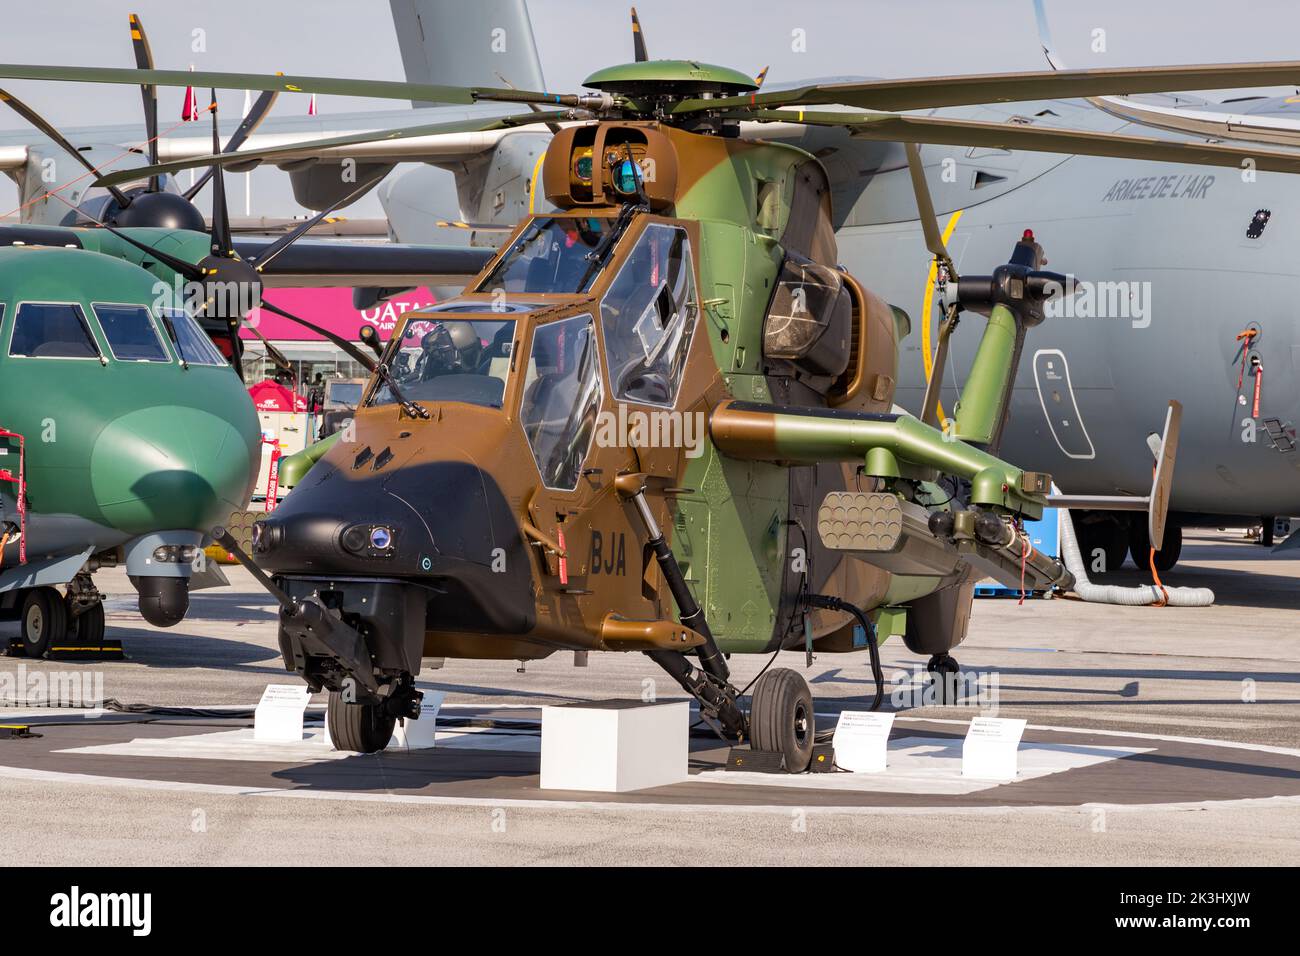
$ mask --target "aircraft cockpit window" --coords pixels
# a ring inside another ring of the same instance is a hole
[[[515,320],[430,319],[411,317],[402,328],[400,345],[390,358],[390,369],[403,399],[417,402],[462,402],[489,407],[501,407],[510,367],[515,328]],[[393,404],[396,400],[388,386],[381,386],[370,401],[371,405]]]
[[[170,358],[163,345],[149,312],[144,306],[124,305],[110,305],[94,303],[92,308],[115,359],[122,361],[155,362],[171,362]]]
[[[10,342],[9,355],[39,358],[99,359],[100,353],[80,306],[69,303],[37,303],[30,302],[19,305]]]
[[[193,317],[187,311],[179,309],[161,309],[160,316],[182,361],[188,364],[217,366],[226,365],[227,361]]]
[[[574,294],[585,291],[600,272],[600,254],[609,250],[607,239],[614,220],[597,218],[555,217],[534,219],[530,222],[478,288],[478,292],[535,293]]]
[[[601,383],[594,325],[591,315],[583,315],[539,326],[534,333],[520,410],[520,419],[545,486],[557,490],[573,490],[577,485],[582,466],[594,436],[601,398]]]
[[[652,222],[638,240],[603,299],[601,307],[607,364],[614,398],[625,401],[670,407],[674,403],[682,378],[698,312],[689,239],[684,229]]]

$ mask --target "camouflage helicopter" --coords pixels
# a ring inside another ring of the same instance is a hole
[[[476,128],[563,122],[541,164],[537,189],[559,211],[529,215],[460,296],[406,316],[377,360],[353,424],[312,450],[313,465],[278,510],[255,525],[250,557],[223,528],[212,534],[241,558],[280,604],[279,640],[286,667],[329,694],[328,720],[336,746],[366,752],[385,747],[398,720],[418,713],[421,657],[540,659],[558,650],[643,652],[676,680],[720,733],[781,757],[790,772],[807,768],[816,736],[810,689],[794,669],[764,668],[747,706],[726,662],[731,653],[870,651],[880,704],[879,640],[897,635],[940,676],[957,668],[950,652],[966,638],[974,581],[986,575],[1025,589],[1072,584],[1061,562],[1031,547],[1022,526],[1049,505],[1050,476],[1019,469],[997,456],[1010,386],[1027,330],[1043,320],[1046,300],[1067,292],[1065,275],[1043,271],[1043,250],[1027,230],[992,275],[958,276],[938,235],[914,151],[910,158],[931,249],[941,264],[947,334],[965,310],[989,317],[955,420],[938,423],[933,394],[921,419],[893,407],[898,345],[910,321],[838,267],[826,173],[815,157],[794,147],[739,138],[741,120],[834,124],[895,139],[1145,156],[1297,171],[1292,154],[908,116],[804,111],[821,103],[896,110],[1021,98],[1280,82],[1300,76],[1300,64],[1110,70],[829,84],[761,94],[745,73],[692,61],[643,61],[594,73],[582,95],[297,77],[0,65],[0,75],[109,82],[204,83],[466,103],[485,99],[566,107],[480,122]],[[1109,504],[1149,509],[1152,541],[1159,546],[1179,421],[1177,403],[1170,407],[1151,496]],[[411,129],[317,142],[320,147],[414,134]],[[469,122],[418,128],[418,134],[470,129]],[[155,174],[185,167],[184,161],[134,171]]]

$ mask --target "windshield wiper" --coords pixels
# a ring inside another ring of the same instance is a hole
[[[648,211],[648,207],[641,204],[628,203],[623,206],[611,229],[595,250],[586,254],[585,258],[590,263],[577,285],[575,291],[580,292],[585,291],[588,283],[603,267],[606,260],[613,247],[626,229],[635,213]]]

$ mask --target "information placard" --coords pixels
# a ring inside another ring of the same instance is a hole
[[[1027,721],[1023,719],[977,717],[972,720],[963,744],[962,757],[962,775],[979,779],[1004,780],[1014,780],[1017,774],[1017,752]]]
[[[841,769],[853,772],[879,772],[886,770],[888,741],[895,715],[890,713],[855,711],[842,711],[839,717],[833,739],[835,763]]]
[[[310,698],[310,689],[304,684],[289,685],[269,684],[266,689],[255,711],[254,740],[269,742],[300,742],[304,739],[303,724],[304,713]]]

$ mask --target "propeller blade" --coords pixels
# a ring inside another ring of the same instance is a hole
[[[1239,168],[1249,158],[1258,170],[1291,173],[1300,172],[1300,153],[1111,133],[1074,130],[1012,122],[1002,123],[883,113],[843,113],[770,110],[751,114],[730,113],[731,118],[848,128],[855,137],[894,142],[927,143],[1100,156]]]
[[[794,89],[709,99],[686,99],[672,106],[673,113],[690,113],[706,110],[808,105],[839,105],[893,111],[1033,100],[1084,98],[1092,96],[1224,89],[1263,86],[1294,86],[1300,79],[1300,61],[1165,66],[961,75],[846,83],[812,84]]]
[[[949,278],[956,281],[957,274],[953,263],[940,234],[932,200],[921,162],[917,145],[913,143],[904,143],[914,195],[927,248],[941,264],[946,271]]]
[[[631,7],[631,18],[634,52],[634,58],[636,62],[644,62],[649,59],[642,29],[635,7]]]
[[[263,344],[267,355],[278,368],[292,375],[294,371],[292,365],[284,354],[277,349],[260,331],[255,325],[245,322],[242,327],[250,329],[253,333]]]
[[[292,314],[281,308],[267,301],[262,301],[260,308],[270,311],[294,322],[324,337],[343,351],[369,371],[373,372],[377,364],[374,358],[361,351],[357,346],[329,330]]]
[[[225,194],[224,175],[218,167],[213,182],[211,251],[214,255],[229,256],[233,255],[233,246],[230,229],[230,223]],[[213,151],[219,154],[220,148],[218,125],[218,106],[215,89],[210,90]]]
[[[273,90],[261,94],[220,152],[226,154],[235,153],[267,116],[279,94]],[[183,195],[188,200],[192,200],[212,178],[216,167],[209,167]],[[157,162],[156,157],[150,161]]]
[[[100,171],[92,164],[51,124],[24,103],[4,90],[0,90],[0,99],[24,119],[53,141],[89,172],[98,176]],[[120,207],[125,208],[131,200],[114,185],[99,183],[106,186]],[[136,174],[128,178],[139,178]]]
[[[164,265],[191,281],[202,281],[204,274],[203,270],[194,264],[166,253],[134,238],[128,234],[105,223],[97,221],[97,225],[131,245],[143,251]]]
[[[154,166],[159,162],[158,141],[158,126],[157,121],[158,111],[156,87],[151,84],[140,84],[144,112],[149,164]],[[139,16],[133,13],[128,15],[136,66],[141,69],[152,70],[154,65],[150,45]],[[157,176],[150,177],[148,192],[157,192],[161,187]]]
[[[180,170],[202,166],[253,166],[260,162],[271,162],[316,155],[323,149],[364,143],[461,132],[484,132],[571,119],[571,114],[567,110],[519,114],[500,117],[480,118],[419,126],[366,132],[351,135],[292,144],[285,146],[198,157],[165,163],[143,169],[134,169],[120,176],[123,180],[143,174],[173,173]],[[100,180],[101,185],[119,182],[119,174],[113,173]]]
[[[368,180],[352,192],[310,218],[305,220],[284,236],[279,237],[256,256],[248,261],[259,273],[286,249],[303,236],[335,210],[363,194],[377,184],[382,175]],[[217,183],[222,180],[218,172]]]

